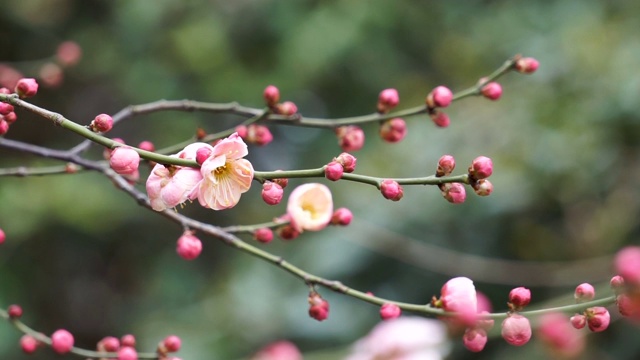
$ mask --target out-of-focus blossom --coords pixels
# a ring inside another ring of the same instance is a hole
[[[537,330],[538,336],[547,346],[552,353],[565,358],[574,358],[584,351],[585,345],[585,339],[581,332],[572,326],[570,322],[564,314],[557,312],[553,312],[542,315],[539,319],[539,326]]]
[[[250,360],[302,360],[303,358],[301,353],[294,343],[287,341],[282,340],[270,344],[266,346],[257,352]]]
[[[315,231],[321,230],[327,226],[331,220],[333,213],[333,204],[331,192],[326,186],[318,183],[308,183],[299,186],[293,190],[288,199],[287,212],[291,219],[291,224],[299,233],[304,230]]]

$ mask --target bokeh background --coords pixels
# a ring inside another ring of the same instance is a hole
[[[372,113],[380,90],[391,86],[399,89],[402,108],[420,104],[431,88],[443,84],[457,91],[469,86],[517,53],[538,58],[542,66],[534,75],[509,74],[501,79],[505,94],[497,103],[477,97],[456,103],[447,111],[453,121],[448,129],[437,129],[425,115],[408,119],[409,134],[400,144],[387,144],[377,137],[377,124],[366,126],[366,147],[358,153],[358,173],[389,177],[406,177],[431,175],[441,154],[455,155],[461,173],[475,156],[486,155],[494,160],[494,193],[486,199],[469,194],[464,205],[447,204],[435,187],[406,187],[403,201],[391,203],[370,186],[342,181],[330,184],[336,206],[347,206],[356,215],[351,226],[304,234],[293,242],[276,241],[264,247],[311,272],[378,295],[408,302],[427,303],[449,277],[468,275],[491,300],[496,311],[505,311],[508,291],[515,286],[531,287],[535,305],[570,303],[573,287],[582,282],[594,282],[600,296],[610,295],[611,255],[625,244],[638,244],[640,204],[640,97],[640,1],[564,1],[518,2],[494,1],[329,1],[205,0],[111,1],[29,0],[4,2],[0,16],[0,62],[35,78],[62,41],[75,40],[82,48],[82,60],[64,71],[61,85],[42,88],[32,102],[86,125],[97,113],[114,113],[127,106],[163,99],[188,99],[262,106],[261,92],[268,83],[278,85],[284,99],[295,101],[303,115],[330,118]],[[182,359],[245,359],[270,341],[286,338],[296,343],[310,360],[344,358],[353,342],[367,333],[378,321],[378,308],[325,290],[321,293],[331,304],[330,318],[321,324],[307,317],[307,286],[279,269],[206,237],[202,257],[187,263],[175,255],[175,243],[182,229],[136,204],[95,173],[49,177],[0,178],[0,224],[9,238],[0,250],[0,304],[20,303],[25,310],[24,322],[47,334],[63,326],[75,334],[77,345],[90,348],[105,335],[137,334],[140,349],[152,350],[167,333],[183,337]],[[341,152],[332,130],[271,126],[276,141],[263,148],[250,147],[249,158],[258,170],[317,168]],[[237,124],[239,117],[174,112],[138,117],[121,124],[109,134],[133,144],[149,139],[159,148],[191,137],[197,126],[212,132]],[[637,359],[640,353],[639,327],[621,319],[611,307],[614,320],[608,331],[589,335],[585,359]],[[178,211],[217,225],[249,224],[267,221],[285,212],[285,204],[271,207],[263,203],[256,185],[234,209],[222,212],[202,211],[194,204]],[[7,137],[64,150],[81,139],[21,110]],[[482,354],[468,353],[454,337],[450,359],[537,359],[552,356],[535,338],[523,348],[510,347],[500,338],[491,339]],[[17,332],[8,324],[0,324],[0,359],[21,359]],[[57,163],[0,148],[0,166],[43,166]],[[58,358],[49,350],[40,350],[32,359]],[[94,148],[88,155],[98,159],[102,149]]]

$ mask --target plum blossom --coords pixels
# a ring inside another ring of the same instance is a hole
[[[216,210],[221,210],[233,207],[239,202],[241,194],[249,190],[253,178],[254,170],[250,162],[242,158],[248,154],[247,146],[236,132],[227,138],[221,140],[213,147],[211,156],[203,162],[200,170],[203,177],[198,193],[198,200],[202,206]]]
[[[301,232],[304,230],[313,231],[317,231],[326,227],[332,219],[333,211],[333,204],[331,192],[325,185],[317,183],[308,183],[299,186],[293,190],[289,197],[287,207],[287,212],[291,219],[291,224],[297,232]]]
[[[414,317],[401,317],[395,319],[387,320],[380,323],[365,337],[359,340],[355,345],[351,354],[346,360],[375,360],[379,359],[400,360],[441,360],[450,352],[446,327],[443,323],[436,320]]]
[[[451,279],[442,287],[440,301],[442,307],[445,311],[459,313],[459,320],[470,325],[471,325],[475,322],[477,315],[477,297],[475,287],[471,279],[464,277],[458,277]]]

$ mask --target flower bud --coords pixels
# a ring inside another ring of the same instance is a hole
[[[279,237],[284,240],[292,240],[296,238],[300,235],[300,231],[299,231],[293,226],[289,224],[280,227],[276,229],[276,232]]]
[[[389,179],[384,179],[380,186],[380,190],[383,196],[387,199],[394,201],[399,201],[403,196],[403,189],[401,185],[397,182]]]
[[[195,160],[197,164],[201,165],[211,156],[213,152],[213,148],[209,146],[203,146],[196,151],[196,156]]]
[[[626,317],[630,317],[636,319],[640,319],[640,297],[636,296],[632,297],[626,294],[619,294],[616,298],[616,302],[618,310],[619,310],[620,314]]]
[[[378,100],[377,109],[379,113],[386,113],[395,107],[399,104],[399,95],[397,90],[393,88],[388,88],[380,92]]]
[[[18,319],[22,316],[23,312],[21,306],[17,305],[10,305],[7,310],[7,312],[10,318],[13,319]]]
[[[21,78],[17,83],[14,90],[19,96],[21,98],[26,98],[34,96],[37,94],[38,84],[34,78]]]
[[[0,94],[10,94],[12,93],[11,90],[10,90],[6,87],[0,87]]]
[[[166,337],[163,341],[164,348],[169,352],[176,352],[180,350],[181,346],[181,340],[178,336],[172,335]]]
[[[0,136],[1,136],[7,133],[10,127],[8,122],[3,119],[0,118]]]
[[[637,287],[640,286],[640,246],[628,246],[618,251],[615,257],[614,262],[616,273],[622,277],[627,286]]]
[[[263,185],[262,192],[262,197],[265,203],[272,205],[276,205],[280,203],[283,197],[283,191],[282,187],[278,184],[270,181],[266,181]]]
[[[606,330],[609,325],[610,321],[610,315],[607,309],[603,307],[593,307],[586,310],[585,312],[587,319],[587,324],[590,330],[594,332],[600,332]]]
[[[277,105],[277,113],[278,113],[285,116],[290,116],[296,114],[298,111],[296,104],[290,101],[286,101],[281,104]]]
[[[539,66],[539,62],[534,58],[528,57],[524,57],[526,58],[521,58],[517,60],[515,64],[515,68],[518,72],[526,74],[530,74],[535,72],[538,68]]]
[[[103,352],[117,352],[120,348],[120,341],[118,338],[111,336],[107,336],[98,342],[97,347],[98,351]]]
[[[89,126],[90,129],[95,132],[105,133],[111,130],[113,126],[113,121],[112,117],[107,114],[101,114],[96,116]]]
[[[532,333],[530,322],[527,318],[519,314],[509,314],[507,318],[503,321],[501,335],[509,344],[516,346],[521,346],[525,344],[530,340]]]
[[[10,104],[2,102],[0,102],[0,115],[6,116],[7,115],[12,112],[14,112],[14,107]]]
[[[463,345],[470,351],[475,352],[479,352],[483,350],[488,340],[487,335],[485,330],[481,328],[467,328],[463,336]]]
[[[612,277],[610,281],[610,285],[612,289],[617,294],[623,292],[625,288],[625,284],[624,279],[621,275],[616,275]]]
[[[125,334],[127,335],[123,335],[120,340],[121,344],[121,346],[135,348],[136,342],[135,336],[130,334]]]
[[[256,124],[252,124],[247,127],[247,133],[246,137],[246,141],[252,143],[258,146],[264,146],[268,144],[273,141],[273,136],[268,127],[261,125]]]
[[[35,352],[39,344],[38,340],[36,340],[33,336],[29,335],[23,335],[20,340],[20,345],[23,352],[27,354],[31,354]]]
[[[407,130],[405,121],[401,118],[395,118],[384,121],[380,126],[379,133],[382,139],[387,142],[392,143],[398,142],[402,140],[406,136]]]
[[[530,303],[531,297],[531,292],[529,289],[522,287],[518,287],[511,290],[509,294],[509,303],[512,310],[518,311]]]
[[[354,171],[356,167],[357,159],[356,157],[348,153],[344,152],[337,157],[332,160],[336,161],[342,165],[343,167],[344,172],[350,173]]]
[[[442,195],[445,199],[451,203],[457,204],[465,202],[466,197],[466,191],[464,185],[457,183],[447,183],[442,185]]]
[[[246,140],[248,135],[248,130],[247,126],[243,125],[239,125],[235,127],[234,130],[242,139]]]
[[[442,128],[448,127],[450,124],[450,119],[448,115],[444,112],[435,110],[437,111],[430,113],[430,116],[435,125]]]
[[[178,240],[176,250],[179,256],[188,261],[196,259],[200,254],[202,250],[202,244],[200,240],[190,232],[186,231]]]
[[[280,98],[280,94],[279,90],[276,86],[272,85],[268,85],[264,90],[263,95],[264,100],[268,107],[273,107],[279,102]]]
[[[54,351],[59,354],[64,354],[70,352],[74,344],[74,339],[73,335],[66,330],[61,329],[54,332],[51,337],[51,345]]]
[[[324,167],[325,176],[328,180],[335,181],[339,180],[342,176],[344,171],[343,166],[339,163],[335,161],[333,161],[329,163]]]
[[[272,179],[271,181],[281,186],[283,189],[287,187],[289,178],[279,178],[277,179]],[[275,171],[279,171],[281,170],[277,170]]]
[[[481,91],[482,95],[486,98],[494,101],[499,99],[501,97],[502,93],[502,88],[500,84],[496,82],[490,82],[488,83],[482,87]]]
[[[139,154],[134,150],[128,147],[124,147],[120,146],[113,150],[109,160],[111,168],[117,173],[121,175],[132,175],[137,171],[139,166],[140,158]]]
[[[338,140],[339,145],[343,151],[350,152],[359,150],[363,147],[365,139],[365,135],[362,129],[357,126],[352,125],[348,126],[343,126],[336,128],[336,133]]]
[[[451,174],[455,167],[455,160],[453,156],[449,155],[444,155],[439,159],[436,173],[436,177],[438,177],[447,176]]]
[[[150,141],[143,141],[139,143],[138,148],[139,148],[146,151],[153,152],[155,151],[155,148],[154,144]]]
[[[448,107],[452,101],[453,97],[453,94],[450,89],[444,86],[438,86],[431,91],[426,98],[426,103],[429,108],[443,107]]]
[[[493,189],[493,186],[491,182],[487,179],[482,179],[473,183],[472,186],[475,192],[478,196],[488,196],[492,193]]]
[[[128,346],[123,346],[118,352],[118,360],[138,360],[138,355],[136,350],[132,347]]]
[[[16,113],[12,111],[13,112],[6,113],[8,114],[1,115],[4,120],[9,124],[13,124],[17,119],[17,117]]]
[[[309,316],[319,321],[323,321],[328,318],[329,310],[329,304],[326,300],[322,299],[318,293],[313,292],[309,294],[308,301],[310,305],[309,312]]]
[[[574,297],[578,303],[584,302],[592,300],[595,296],[595,290],[593,286],[591,284],[587,283],[583,283],[583,284],[578,285],[574,293]]]
[[[336,210],[335,210],[332,216],[331,220],[331,224],[336,225],[342,226],[346,226],[350,224],[353,218],[352,212],[348,209],[343,207]]]
[[[258,229],[253,233],[254,239],[260,242],[265,244],[270,243],[273,239],[273,231],[269,228],[264,227],[266,228],[260,228]]]
[[[585,327],[587,322],[586,320],[586,316],[582,314],[576,314],[570,318],[570,322],[572,326],[576,329],[581,329]]]
[[[67,67],[72,66],[78,63],[82,55],[82,51],[80,46],[76,42],[72,41],[65,41],[59,45],[56,52],[56,56],[57,60],[63,67]]]
[[[472,163],[468,170],[469,176],[476,180],[488,178],[492,175],[493,167],[492,160],[485,156],[480,156],[475,158]]]
[[[391,303],[386,303],[381,306],[380,311],[380,315],[382,320],[387,320],[394,319],[400,316],[401,314],[401,310],[399,306],[395,304]]]
[[[567,321],[566,315],[560,312],[548,312],[539,317],[539,325],[537,329],[537,333],[540,339],[546,345],[556,354],[553,358],[566,359],[577,359],[579,354],[585,349],[585,338],[577,329],[573,323],[573,316],[571,323]],[[585,323],[581,325],[584,327]]]
[[[0,231],[0,245],[4,243],[6,239],[6,235],[5,233],[1,228]]]

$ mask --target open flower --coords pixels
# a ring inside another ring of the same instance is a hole
[[[318,183],[308,183],[297,187],[289,196],[287,208],[287,212],[291,219],[291,224],[299,233],[304,230],[315,231],[321,230],[327,226],[331,220],[333,212],[333,205],[331,192],[326,186]]]
[[[203,178],[200,169],[176,166],[166,166],[162,164],[157,164],[152,170],[146,183],[146,188],[152,208],[157,211],[161,211],[168,208],[172,208],[188,200],[193,200],[197,197],[198,191],[198,187]],[[197,150],[204,147],[208,147],[212,151],[213,147],[205,143],[195,143],[188,146],[180,152],[172,156],[191,160],[195,159]]]
[[[203,162],[200,170],[203,177],[198,193],[198,200],[202,206],[216,210],[221,210],[233,207],[239,202],[241,194],[249,190],[253,177],[254,171],[250,162],[242,158],[248,154],[247,146],[236,132],[227,138],[221,140],[214,146],[210,157]]]

